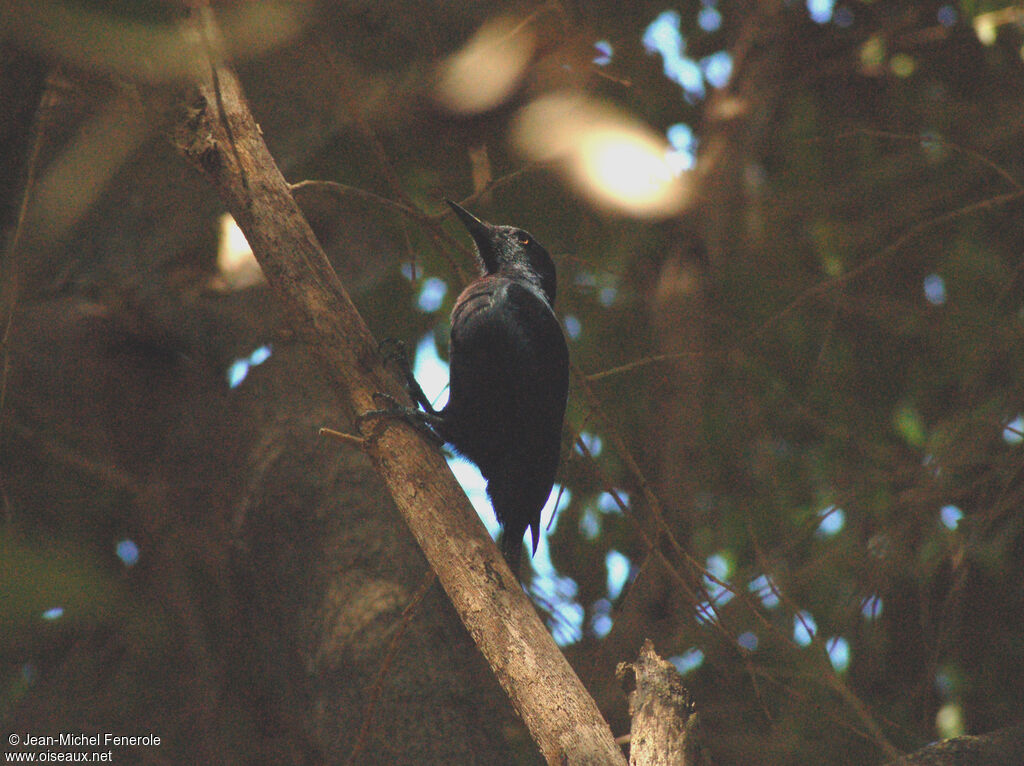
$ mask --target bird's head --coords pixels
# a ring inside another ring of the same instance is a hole
[[[446,200],[473,238],[484,274],[499,274],[529,282],[542,291],[550,306],[554,305],[556,290],[556,276],[554,264],[547,250],[529,233],[516,227],[493,225],[481,220],[451,200]]]

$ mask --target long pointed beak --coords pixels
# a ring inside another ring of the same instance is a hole
[[[470,234],[475,243],[478,257],[485,273],[494,275],[499,269],[499,265],[495,239],[495,227],[488,223],[478,218],[456,203],[446,199],[447,203],[453,210]]]
[[[451,207],[478,245],[482,247],[484,243],[490,241],[490,225],[478,218],[461,206],[451,200],[445,199],[446,203]]]

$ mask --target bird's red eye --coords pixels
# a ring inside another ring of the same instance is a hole
[[[522,234],[518,235],[518,241],[520,245],[527,246],[530,244],[530,237]]]

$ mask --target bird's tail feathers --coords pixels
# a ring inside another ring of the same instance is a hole
[[[503,556],[513,573],[518,577],[521,563],[523,530],[517,530],[503,529],[499,543]]]

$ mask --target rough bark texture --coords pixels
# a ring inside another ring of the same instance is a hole
[[[931,745],[890,763],[890,766],[1004,766],[1024,763],[1024,723],[984,735],[957,737]]]
[[[683,686],[678,673],[672,665],[658,656],[649,640],[644,643],[636,662],[619,664],[617,673],[623,682],[628,678],[632,681],[633,689],[628,696],[632,722],[630,744],[630,766],[710,766],[711,762],[705,751],[700,738],[699,723],[694,703]]]

